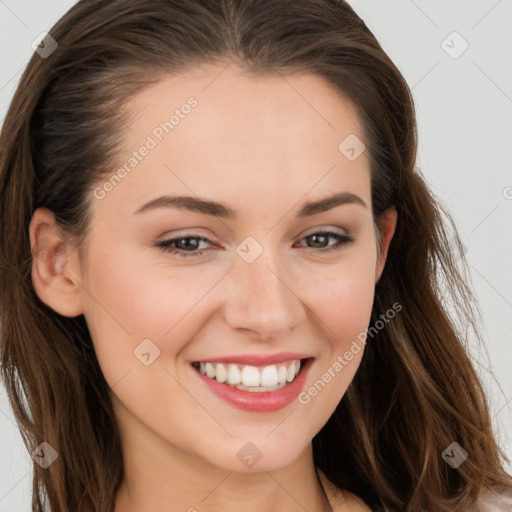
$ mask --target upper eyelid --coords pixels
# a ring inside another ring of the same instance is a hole
[[[322,233],[328,231],[332,231],[342,236],[350,236],[353,234],[348,229],[344,229],[339,227],[332,227],[328,227],[312,228],[298,237],[303,238],[309,236],[313,234]],[[167,241],[182,238],[204,238],[211,242],[215,243],[209,235],[204,235],[196,232],[183,230],[185,232],[179,232],[176,234],[164,236],[160,241]]]

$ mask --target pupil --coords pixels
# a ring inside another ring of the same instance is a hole
[[[190,238],[184,238],[180,240],[179,243],[184,243],[185,249],[188,247],[196,248],[197,247],[197,243],[196,239]],[[195,242],[190,243],[190,240],[194,240]]]
[[[317,235],[311,235],[311,239],[312,237],[317,242],[320,237],[320,243],[322,243],[322,238],[325,243],[325,239],[327,238],[326,235],[320,234],[321,235],[315,234]]]

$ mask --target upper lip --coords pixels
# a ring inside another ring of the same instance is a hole
[[[308,358],[312,358],[313,356],[309,354],[301,353],[284,352],[271,355],[251,354],[223,356],[201,359],[194,362],[212,362],[219,362],[256,366],[262,366],[271,365],[290,360],[296,360]]]

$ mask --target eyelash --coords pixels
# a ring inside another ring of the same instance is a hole
[[[197,235],[189,234],[160,242],[156,244],[163,252],[168,253],[175,254],[181,257],[199,257],[206,251],[205,249],[192,251],[185,251],[182,249],[178,249],[171,247],[171,245],[185,239],[196,239],[205,242],[210,242],[207,238]],[[308,238],[314,235],[326,235],[330,238],[334,238],[338,240],[336,244],[326,249],[318,249],[312,248],[314,252],[326,253],[335,250],[340,250],[354,241],[354,237],[347,235],[342,235],[336,232],[327,230],[328,231],[320,231],[312,233],[304,237],[304,239]]]

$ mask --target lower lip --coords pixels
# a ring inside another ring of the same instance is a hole
[[[194,373],[204,382],[213,393],[233,406],[245,411],[258,412],[271,412],[279,410],[285,407],[291,403],[296,399],[303,388],[306,377],[313,360],[309,358],[303,365],[299,373],[293,381],[285,386],[275,391],[255,392],[240,390],[232,386],[221,383],[202,374],[193,367]]]

